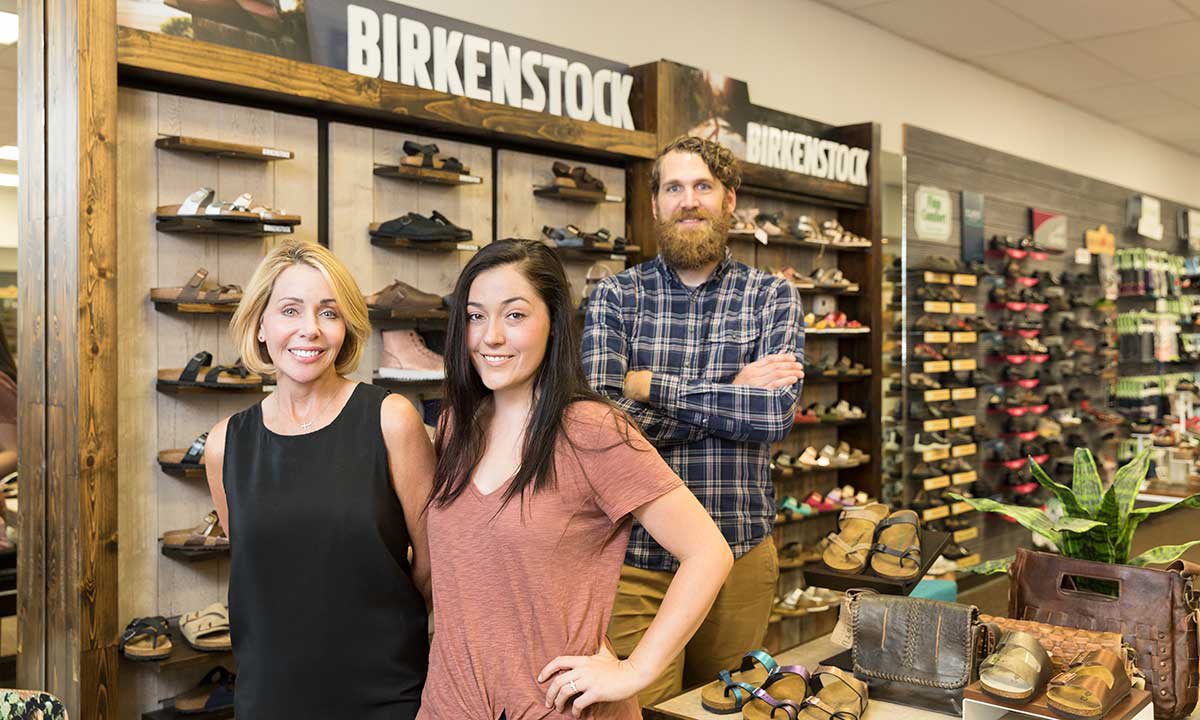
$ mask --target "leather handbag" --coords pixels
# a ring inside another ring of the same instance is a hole
[[[1001,633],[1012,632],[1024,632],[1036,638],[1049,655],[1056,668],[1064,667],[1079,656],[1093,650],[1107,649],[1119,657],[1125,657],[1124,646],[1121,636],[1116,633],[1081,629],[1047,624],[1029,620],[1019,620],[1011,618],[981,615],[981,621],[997,625]]]
[[[1156,720],[1178,720],[1190,714],[1196,704],[1200,679],[1200,649],[1197,632],[1197,594],[1192,587],[1192,579],[1200,570],[1200,566],[1178,560],[1165,570],[1088,561],[1020,549],[1010,569],[1012,578],[1009,601],[1010,617],[1064,626],[1118,633],[1136,651],[1137,665],[1152,693]]]
[[[962,716],[963,689],[977,678],[978,666],[998,641],[998,631],[980,622],[978,609],[974,606],[924,599],[863,593],[854,599],[851,608],[853,672],[857,678],[867,681],[871,698],[914,706],[949,715]]]

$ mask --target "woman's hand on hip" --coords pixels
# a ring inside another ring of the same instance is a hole
[[[538,676],[539,683],[552,678],[546,696],[545,705],[563,712],[570,702],[572,715],[580,717],[584,709],[596,703],[625,700],[643,689],[648,683],[628,660],[619,660],[603,643],[598,652],[591,656],[559,656],[546,665]]]

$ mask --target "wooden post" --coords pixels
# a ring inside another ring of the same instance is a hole
[[[116,466],[117,396],[116,297],[116,0],[26,0],[21,13],[19,104],[21,120],[19,283],[21,292],[20,379],[20,472],[23,526],[20,561],[22,643],[19,672],[21,685],[42,688],[61,697],[74,718],[111,718],[115,709],[118,631]]]

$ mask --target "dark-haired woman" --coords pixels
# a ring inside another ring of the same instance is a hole
[[[554,717],[641,718],[635,696],[680,652],[708,611],[733,561],[727,543],[700,504],[630,422],[589,388],[582,369],[570,290],[561,264],[552,250],[537,242],[505,240],[488,245],[471,259],[457,281],[446,343],[445,413],[436,440],[438,459],[427,512],[435,623],[429,671],[419,719],[504,718],[511,720]],[[634,653],[624,662],[616,658],[604,637],[634,516],[682,563],[656,618]]]

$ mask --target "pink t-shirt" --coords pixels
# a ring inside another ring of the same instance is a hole
[[[606,404],[582,401],[569,407],[564,425],[577,450],[561,439],[556,454],[557,488],[521,499],[516,497],[500,510],[507,484],[485,496],[472,483],[456,501],[446,507],[430,506],[428,520],[434,611],[434,636],[419,720],[495,720],[504,712],[509,720],[571,717],[543,705],[549,682],[537,683],[538,672],[557,655],[595,655],[605,638],[632,523],[630,512],[683,484],[636,428],[629,428],[633,448],[624,442],[623,423]],[[641,718],[635,697],[623,702],[592,705],[584,717],[629,720]]]

